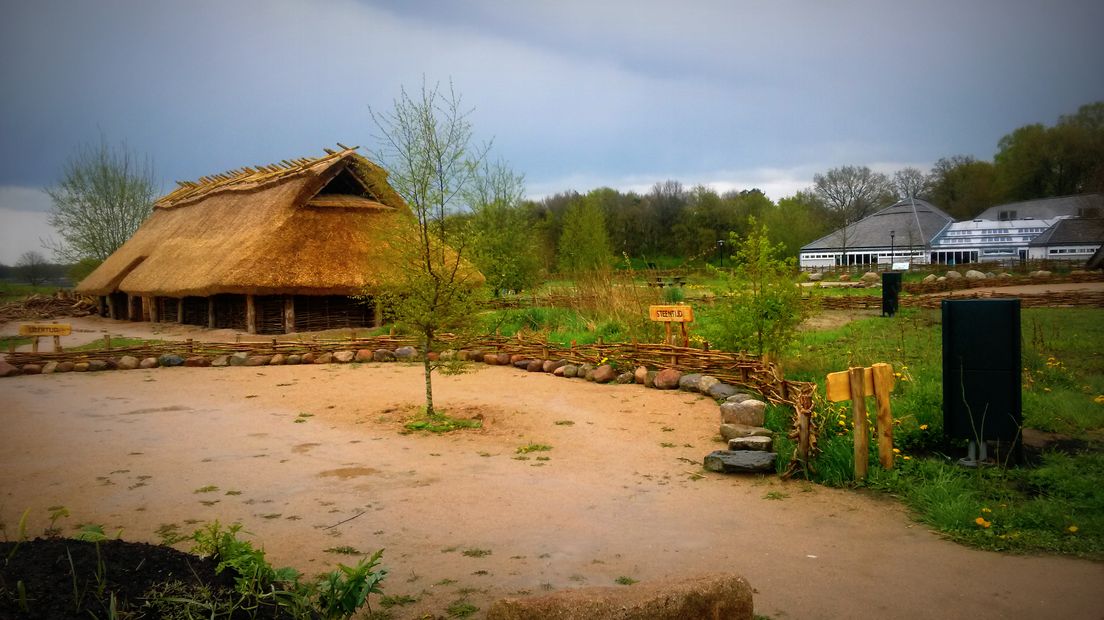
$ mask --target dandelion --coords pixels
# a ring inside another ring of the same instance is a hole
[[[1047,387],[1045,387],[1044,386],[1043,391],[1048,393],[1051,392],[1051,388]]]
[[[907,461],[911,460],[911,457],[907,455],[905,455],[904,457],[903,455],[903,460]]]
[[[846,422],[843,420],[839,420],[838,423],[839,426],[846,426]]]
[[[1079,528],[1075,525],[1070,525],[1066,530],[1070,533],[1075,533],[1077,532]]]
[[[901,452],[899,448],[893,448],[893,452],[896,454],[898,454]]]
[[[1101,405],[1104,405],[1104,395],[1099,395],[1094,398],[1094,402]]]
[[[928,424],[921,424],[918,428],[922,431],[924,431],[928,430],[929,426]]]
[[[990,508],[986,507],[983,507],[981,510],[982,513],[990,513],[992,512]]]
[[[986,529],[990,528],[991,522],[979,516],[979,517],[975,519],[975,523],[979,526]]]

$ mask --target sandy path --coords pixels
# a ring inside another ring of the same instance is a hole
[[[24,509],[31,508],[33,533],[45,528],[47,506],[65,504],[74,515],[65,525],[92,521],[123,530],[127,539],[155,541],[161,524],[240,520],[266,546],[272,560],[314,574],[350,558],[323,551],[344,544],[365,551],[386,547],[387,593],[421,595],[419,604],[397,610],[396,618],[442,613],[448,603],[465,595],[484,610],[497,595],[607,584],[622,575],[642,580],[727,570],[746,576],[757,590],[756,611],[776,618],[931,617],[996,618],[1036,617],[1099,618],[1104,607],[1104,565],[1065,558],[1008,556],[971,550],[946,541],[916,524],[891,500],[767,477],[689,476],[705,453],[715,448],[716,406],[696,395],[645,390],[636,386],[602,386],[499,367],[482,367],[467,376],[438,378],[437,400],[457,412],[485,415],[486,430],[440,436],[398,435],[400,410],[418,401],[421,386],[416,366],[371,365],[201,369],[185,368],[19,377],[0,380],[0,472],[0,516],[10,534]],[[531,441],[554,447],[515,461],[515,449]],[[487,557],[464,557],[464,549],[489,549]],[[210,484],[219,491],[195,493]]]

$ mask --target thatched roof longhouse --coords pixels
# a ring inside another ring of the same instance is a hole
[[[182,296],[208,296],[218,293],[253,294],[353,295],[383,283],[386,247],[380,244],[378,230],[396,225],[396,213],[408,209],[403,201],[386,183],[386,172],[348,148],[314,159],[302,159],[280,165],[244,169],[200,179],[197,183],[179,183],[180,188],[158,200],[152,213],[134,236],[76,287],[78,292],[102,296],[120,290],[133,295]]]

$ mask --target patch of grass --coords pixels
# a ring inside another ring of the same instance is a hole
[[[384,608],[388,608],[407,605],[415,603],[421,600],[417,597],[403,594],[404,595],[386,595],[381,597],[379,601],[379,605]]]
[[[784,492],[775,490],[776,491],[770,491],[763,495],[763,499],[770,500],[782,500],[788,498],[789,494]]]
[[[351,546],[346,545],[344,546],[338,546],[325,549],[324,552],[329,553],[345,555],[363,555],[361,551]]]
[[[575,422],[571,420],[558,420],[554,422],[555,425],[566,426],[571,426],[575,424]]]
[[[459,599],[454,601],[446,608],[446,612],[450,618],[465,618],[480,610],[478,607],[472,604],[465,599]]]
[[[804,332],[781,360],[789,378],[815,381],[822,385],[826,373],[878,362],[891,363],[897,376],[890,403],[894,414],[894,444],[900,451],[895,469],[886,472],[878,466],[875,442],[871,442],[868,486],[900,497],[914,512],[916,518],[956,541],[980,548],[1021,553],[1048,552],[1100,559],[1104,552],[1104,494],[1087,490],[1104,488],[1104,457],[1100,440],[1104,426],[1104,406],[1096,399],[1104,394],[1104,359],[1098,343],[1104,342],[1104,326],[1098,310],[1077,308],[1025,308],[1021,312],[1023,426],[1065,434],[1080,444],[1068,454],[1046,454],[1026,467],[967,470],[953,464],[963,452],[964,442],[945,438],[942,431],[942,328],[940,311],[905,309],[892,319],[877,317],[854,321],[840,328],[818,332]],[[853,486],[853,433],[849,403],[819,403],[817,411],[820,453],[815,462],[814,481],[833,486]],[[766,427],[779,431],[789,430],[788,412],[776,413],[768,407]],[[793,444],[776,433],[776,452],[790,454]]]
[[[310,418],[315,415],[310,413],[304,412],[300,412],[297,417],[293,420],[295,424],[296,423],[304,423]]]
[[[626,586],[630,586],[639,582],[639,581],[633,578],[626,576],[619,576],[613,581],[618,584]]]
[[[423,414],[405,423],[404,428],[408,431],[423,431],[433,433],[446,433],[469,428],[482,428],[482,419],[456,418],[449,416],[444,412],[439,412],[432,416],[427,416]]]
[[[0,352],[7,352],[10,347],[17,347],[33,343],[33,338],[18,336],[0,336]]]
[[[462,555],[475,558],[480,558],[488,556],[492,554],[492,551],[489,549],[475,548],[470,548],[463,551]]]
[[[457,581],[449,578],[444,578],[446,579],[442,579],[434,584],[436,586],[448,586],[457,583]]]
[[[111,349],[117,349],[162,344],[166,341],[154,339],[133,338],[121,337],[110,337]],[[66,351],[95,351],[105,349],[104,342],[102,338],[90,342],[79,346],[67,348]]]
[[[516,449],[516,454],[526,454],[534,452],[543,452],[552,450],[552,446],[549,445],[530,442],[526,445],[520,446]]]
[[[659,445],[664,448],[672,448],[676,447],[676,444],[669,442],[661,442]]]
[[[215,485],[206,485],[208,486],[200,487],[192,492],[198,494],[201,493],[209,493],[218,491],[219,487]]]

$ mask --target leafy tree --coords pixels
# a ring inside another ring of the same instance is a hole
[[[15,265],[16,271],[24,281],[33,286],[36,286],[46,280],[48,263],[45,258],[40,252],[34,251],[27,251],[20,256]]]
[[[1104,190],[1104,101],[1082,106],[1075,114],[1062,116],[1054,127],[1047,127],[1041,124],[1032,124],[1018,128],[1001,139],[994,160],[998,185],[1004,200],[1013,201],[1092,192]]]
[[[558,266],[561,272],[585,272],[609,267],[612,257],[608,235],[602,210],[594,200],[582,197],[571,205],[564,216],[563,231],[559,240]]]
[[[833,230],[826,208],[818,196],[810,191],[799,191],[793,196],[780,199],[776,207],[764,213],[762,222],[770,230],[772,242],[780,243],[785,249],[785,255],[789,257],[797,257],[803,246],[829,233]]]
[[[793,258],[782,258],[785,250],[781,244],[771,244],[767,227],[752,219],[748,235],[742,239],[735,235],[730,236],[736,266],[727,291],[716,304],[716,321],[708,333],[709,338],[723,349],[737,351],[753,351],[759,355],[766,353],[777,354],[792,341],[797,327],[805,317],[805,311],[800,292],[794,281],[795,265]]]
[[[117,147],[110,147],[103,135],[97,146],[84,146],[65,165],[60,183],[46,190],[54,204],[48,220],[62,238],[48,246],[62,262],[76,262],[88,258],[103,261],[131,237],[151,211],[155,193],[152,168],[148,161],[143,162],[123,144]]]
[[[496,297],[503,291],[519,291],[530,287],[537,282],[540,271],[540,262],[528,212],[520,203],[524,193],[524,176],[515,173],[503,162],[485,163],[474,177],[466,199],[473,213],[472,259],[486,278],[487,283]]]
[[[947,158],[941,158],[934,165],[928,177],[929,187],[929,199],[937,206],[956,219],[961,220],[970,219],[998,202],[997,196],[995,170],[993,163],[977,160],[970,156],[958,155]]]
[[[423,360],[427,416],[435,415],[432,388],[432,373],[442,366],[430,359],[429,353],[439,348],[439,335],[447,330],[458,331],[471,327],[479,305],[479,275],[466,261],[469,239],[464,226],[449,225],[457,221],[447,217],[461,207],[465,193],[469,191],[489,149],[486,145],[472,146],[471,110],[463,110],[461,99],[450,82],[448,92],[442,92],[438,86],[428,87],[423,81],[421,92],[411,96],[404,87],[390,112],[371,112],[381,146],[376,155],[389,173],[389,181],[410,207],[409,226],[394,227],[386,241],[394,257],[394,287],[385,295],[398,323],[417,333]]]

